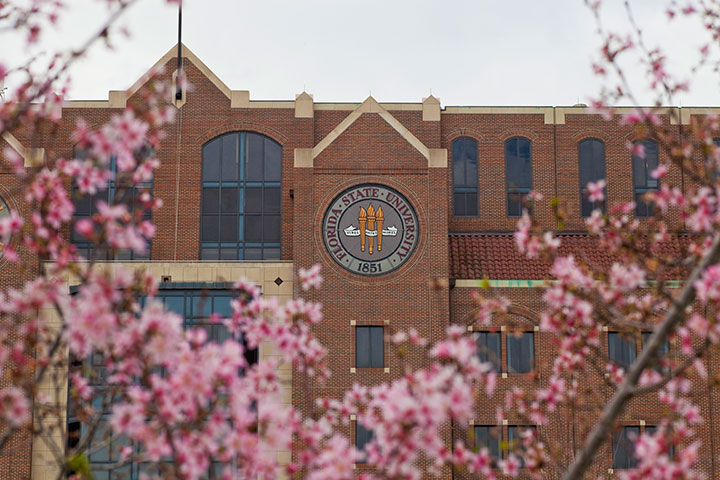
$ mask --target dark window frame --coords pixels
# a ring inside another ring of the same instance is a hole
[[[216,137],[202,145],[200,232],[200,244],[199,259],[204,260],[280,260],[282,256],[282,225],[283,195],[282,183],[283,147],[271,137],[250,131],[232,131]],[[259,237],[251,237],[250,233],[259,233]],[[259,199],[255,197],[259,191]],[[217,230],[212,234],[213,227]],[[216,205],[216,210],[210,211]]]
[[[529,139],[521,136],[516,136],[506,140],[504,144],[505,168],[506,192],[506,206],[508,218],[516,218],[522,216],[522,212],[525,206],[527,196],[533,188],[532,143]],[[521,155],[525,145],[527,148],[527,165],[521,165],[520,161],[525,159],[524,155]],[[518,184],[515,177],[529,177],[529,183]],[[511,165],[513,157],[517,160],[518,165]],[[532,206],[527,206],[529,213],[532,214]],[[509,150],[515,150],[510,155]],[[528,171],[525,171],[525,166]]]
[[[591,137],[578,142],[578,174],[580,186],[580,207],[581,217],[589,217],[594,209],[600,208],[604,213],[606,202],[589,202],[588,197],[589,193],[587,189],[587,184],[591,182],[596,182],[600,180],[606,180],[606,164],[605,143],[600,139]],[[590,150],[590,159],[584,163],[583,160],[584,147]],[[601,158],[596,157],[597,152],[596,147],[601,151]],[[590,167],[590,172],[584,174],[582,169]],[[600,162],[603,164],[601,168],[596,164]],[[602,175],[597,175],[599,170],[602,170]]]
[[[474,138],[468,137],[460,137],[453,140],[452,145],[452,162],[451,173],[453,185],[453,195],[452,199],[453,211],[453,216],[458,217],[477,217],[479,214],[478,201],[478,184],[479,176],[478,153],[478,142]],[[463,173],[463,181],[460,182],[456,177],[456,168],[462,169]],[[468,157],[467,153],[474,153],[474,158]],[[474,172],[473,174],[472,162],[474,159]],[[458,166],[459,162],[463,165]]]
[[[385,368],[385,333],[384,326],[370,325],[355,326],[355,368]],[[367,345],[361,345],[366,336],[367,340]],[[379,346],[380,352],[376,352]],[[362,334],[359,332],[368,332]]]
[[[660,187],[660,180],[651,178],[651,172],[656,169],[659,164],[659,151],[657,142],[651,139],[633,141],[633,145],[644,144],[645,152],[644,158],[632,154],[632,161],[633,189],[635,206],[635,217],[640,218],[649,218],[654,216],[654,212],[655,206],[653,202],[645,201],[643,197],[647,192],[659,191]]]

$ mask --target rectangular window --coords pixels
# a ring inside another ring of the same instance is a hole
[[[608,332],[608,355],[610,360],[619,366],[627,370],[627,368],[636,360],[636,346],[634,337],[624,338],[622,334],[618,332]]]
[[[493,371],[500,372],[501,370],[501,336],[500,332],[474,332],[473,336],[474,336],[477,347],[477,355],[482,362],[487,362],[491,363],[493,367]]]
[[[374,436],[373,432],[367,429],[360,423],[356,422],[355,427],[356,427],[355,436],[355,444],[357,449],[364,453],[362,459],[357,462],[363,464],[367,463],[367,455],[365,451],[366,446],[371,442]]]
[[[474,425],[474,445],[476,449],[487,448],[491,457],[496,460],[501,459],[501,450],[502,434],[501,427],[492,425]]]
[[[652,177],[652,173],[658,166],[659,159],[658,154],[658,146],[656,142],[652,140],[647,140],[643,142],[635,142],[636,145],[641,143],[644,148],[644,156],[632,155],[632,161],[634,192],[634,200],[636,205],[635,212],[636,217],[649,217],[653,216],[655,207],[654,203],[646,200],[645,196],[648,192],[659,190],[659,180]]]
[[[453,212],[454,216],[477,216],[478,212],[478,148],[477,141],[471,138],[464,137],[453,140],[452,147],[452,169],[453,191]]]
[[[525,201],[532,188],[532,169],[531,144],[529,140],[521,137],[517,137],[507,140],[505,144],[506,194],[507,198],[507,215],[510,217],[518,217],[522,215],[523,208],[526,206]],[[532,214],[532,209],[529,204],[527,207],[530,214]]]
[[[384,368],[384,327],[380,326],[357,326],[356,330],[356,368]]]
[[[635,442],[640,434],[640,426],[625,426],[614,432],[612,442],[612,460],[614,469],[627,469],[637,467],[637,459],[635,458],[634,451]]]
[[[525,449],[523,441],[523,433],[529,431],[536,432],[537,428],[536,426],[508,426],[508,448],[509,452],[515,451],[515,454],[519,457],[522,469],[525,466],[524,459],[519,453],[524,453]]]
[[[507,339],[507,354],[508,372],[513,373],[526,373],[531,372],[534,368],[534,332],[524,332],[519,335],[508,334]]]

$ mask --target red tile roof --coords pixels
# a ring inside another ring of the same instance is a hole
[[[449,237],[451,269],[451,278],[462,279],[473,279],[508,280],[512,279],[537,280],[549,278],[550,262],[538,259],[528,259],[519,253],[511,233],[476,233],[472,234],[453,234]],[[574,254],[578,259],[604,270],[608,268],[620,257],[616,254],[610,254],[606,248],[600,247],[597,239],[584,234],[560,234],[556,236],[562,240],[559,252],[562,255]],[[661,253],[677,256],[688,242],[688,237],[679,236],[664,244],[661,249]]]

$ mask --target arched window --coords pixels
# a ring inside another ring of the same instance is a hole
[[[201,243],[200,258],[206,260],[255,260],[280,258],[281,232],[281,187],[282,147],[270,138],[252,132],[231,132],[215,138],[204,145],[202,151],[202,170]]]
[[[75,207],[73,226],[79,219],[90,218],[97,213],[97,203],[100,199],[110,205],[115,204],[125,204],[130,213],[140,209],[140,196],[142,192],[152,190],[153,182],[151,181],[134,184],[132,178],[132,172],[118,172],[115,157],[111,157],[110,166],[113,176],[108,182],[107,189],[99,192],[92,196],[81,194],[74,181],[72,187],[72,197]],[[150,259],[152,242],[148,242],[147,252],[142,255],[130,250],[118,250],[113,257],[111,250],[106,247],[102,247],[90,241],[71,228],[71,242],[77,247],[78,253],[87,259],[104,260],[133,260]],[[84,160],[88,155],[88,151],[76,147],[73,154],[74,158]],[[138,153],[140,157],[152,157],[154,153],[153,147],[145,146]],[[152,216],[151,211],[145,210],[141,220],[151,220]]]
[[[584,217],[589,217],[592,211],[597,208],[605,211],[605,202],[592,202],[588,199],[587,184],[591,182],[597,182],[606,178],[605,157],[605,149],[604,144],[601,140],[590,138],[578,143],[579,172],[581,199],[581,215]]]
[[[464,137],[454,140],[452,144],[453,180],[453,211],[455,216],[477,216],[478,212],[478,152],[477,141],[471,138]]]
[[[526,196],[529,194],[532,188],[532,171],[531,144],[529,140],[521,137],[516,137],[506,140],[505,145],[506,187],[507,201],[507,215],[510,217],[517,217],[521,216]]]
[[[635,217],[650,217],[654,215],[654,203],[645,200],[644,196],[647,192],[659,190],[659,180],[650,175],[658,166],[658,147],[655,141],[648,139],[643,142],[639,141],[634,142],[635,145],[644,144],[644,158],[633,154],[632,159],[633,175],[635,210]]]

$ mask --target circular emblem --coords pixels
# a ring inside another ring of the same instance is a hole
[[[322,226],[322,235],[327,249],[335,261],[347,270],[360,275],[374,276],[386,274],[398,268],[410,258],[418,242],[419,236],[419,227],[416,214],[411,204],[403,195],[391,188],[377,184],[363,184],[347,189],[334,199],[325,214]]]
[[[9,209],[5,201],[0,197],[0,219],[7,218],[10,214]],[[0,238],[0,258],[2,258],[4,251],[5,243],[4,243],[7,239]]]

